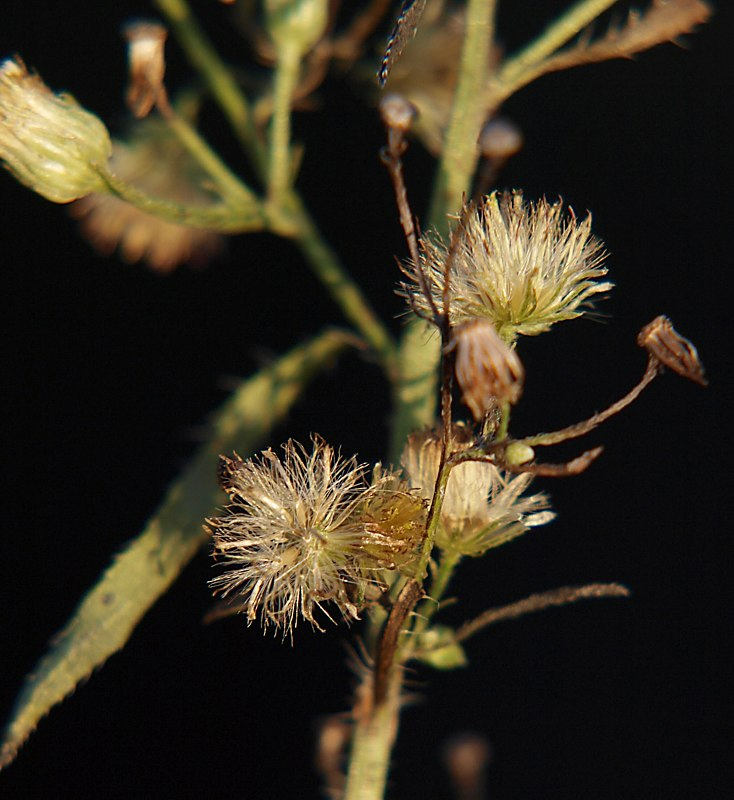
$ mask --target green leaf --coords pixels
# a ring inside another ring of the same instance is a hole
[[[309,380],[353,340],[350,335],[337,331],[326,331],[315,339],[294,349],[270,366],[244,382],[212,419],[209,441],[201,447],[184,473],[168,490],[162,503],[141,534],[116,556],[99,581],[83,599],[68,624],[54,639],[50,649],[27,677],[6,730],[0,753],[0,769],[10,763],[43,716],[68,695],[111,655],[123,647],[141,618],[171,584],[207,538],[202,522],[221,501],[222,496],[215,480],[219,453],[236,449],[243,453],[251,452],[284,417]]]

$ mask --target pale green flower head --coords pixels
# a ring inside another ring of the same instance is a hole
[[[522,192],[509,194],[494,193],[466,209],[464,229],[450,265],[450,314],[452,326],[478,319],[489,319],[504,341],[511,342],[520,334],[534,335],[547,331],[554,323],[578,317],[591,308],[592,301],[610,290],[614,284],[601,280],[607,271],[603,264],[606,255],[601,242],[591,234],[591,215],[579,221],[571,209],[566,213],[560,200],[552,204],[543,199],[535,204],[523,202]],[[432,303],[439,310],[443,308],[443,293],[449,245],[434,233],[428,232],[420,241],[420,265],[409,264],[405,271],[411,281],[403,284],[402,291],[418,315],[432,320]]]
[[[436,545],[445,550],[473,557],[484,555],[487,550],[505,543],[521,535],[530,529],[550,522],[556,515],[551,511],[549,497],[545,493],[525,494],[533,478],[529,473],[511,474],[488,462],[468,461],[454,467],[448,480],[441,512],[441,522],[436,534]],[[429,430],[415,433],[409,437],[401,459],[411,486],[418,491],[429,501],[432,496],[440,465],[441,449],[441,437],[438,432]],[[462,449],[469,445],[468,431],[460,425],[454,428],[453,448]]]
[[[8,59],[0,64],[0,158],[11,173],[23,184],[52,202],[67,203],[96,191],[103,191],[107,188],[98,170],[104,169],[111,154],[111,141],[105,125],[94,115],[87,111],[70,95],[52,93],[38,75],[30,74],[20,59]]]

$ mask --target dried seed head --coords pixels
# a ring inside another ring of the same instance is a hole
[[[439,547],[468,556],[480,556],[492,547],[498,546],[524,533],[530,528],[545,524],[556,516],[549,508],[549,498],[544,494],[522,496],[533,478],[528,474],[512,475],[501,470],[492,463],[481,461],[465,461],[452,469],[446,489],[436,541]],[[428,501],[432,498],[440,463],[441,437],[438,431],[425,431],[410,435],[400,460],[409,478],[410,485],[419,491]],[[465,449],[471,445],[467,429],[462,426],[455,426],[452,437],[451,449],[455,451]]]
[[[543,199],[536,204],[525,204],[521,192],[502,194],[494,192],[477,205],[464,210],[465,225],[451,262],[449,289],[453,325],[479,318],[490,320],[503,340],[511,343],[518,334],[533,335],[546,331],[556,322],[581,316],[590,306],[592,299],[613,288],[610,282],[596,280],[607,274],[602,262],[605,256],[601,244],[591,233],[591,217],[579,221],[571,210],[567,216],[560,201],[550,204]],[[409,281],[402,284],[402,293],[419,316],[430,320],[432,306],[442,308],[448,245],[433,232],[420,239],[420,265],[409,264],[404,267]]]
[[[237,457],[223,460],[224,483],[230,500],[222,516],[207,521],[212,530],[215,557],[228,569],[210,582],[216,593],[235,599],[250,623],[258,618],[265,629],[270,625],[288,635],[301,617],[320,629],[315,613],[318,609],[330,620],[327,603],[345,620],[356,620],[372,589],[380,580],[380,570],[409,562],[424,530],[425,509],[420,497],[402,484],[398,487],[396,475],[381,475],[371,486],[367,480],[365,467],[353,459],[344,459],[321,439],[315,437],[311,451],[291,440],[284,445],[282,457],[267,449],[259,457],[244,462]]]
[[[704,369],[694,345],[674,329],[671,320],[664,315],[660,315],[642,329],[639,334],[637,340],[639,345],[644,348],[662,363],[680,375],[704,386],[709,385],[704,374]]]
[[[67,203],[93,192],[106,192],[106,184],[100,172],[106,168],[111,152],[111,143],[108,131],[100,119],[81,107],[70,94],[53,94],[38,75],[29,73],[21,59],[9,59],[0,63],[0,160],[20,182],[52,202]]]
[[[112,195],[93,193],[75,203],[71,209],[72,215],[81,220],[81,232],[101,255],[110,256],[118,249],[123,260],[129,263],[144,261],[156,271],[168,272],[184,262],[202,267],[223,250],[225,238],[217,232],[193,228],[159,219]],[[207,176],[171,133],[166,123],[155,116],[134,125],[132,134],[126,141],[114,140],[109,169],[119,178],[150,195],[186,205],[206,206],[217,202],[217,197],[206,190]]]
[[[128,42],[128,56],[130,81],[126,97],[127,104],[135,117],[139,119],[147,116],[155,105],[159,104],[168,109],[167,93],[164,85],[165,67],[164,47],[168,32],[164,26],[156,22],[138,20],[125,26],[123,33]]]
[[[510,348],[498,335],[492,323],[486,319],[475,319],[456,326],[452,331],[452,340],[456,350],[455,370],[458,383],[462,391],[464,401],[471,411],[476,421],[480,421],[495,408],[498,402],[517,403],[522,393],[524,378],[524,368],[514,349]]]

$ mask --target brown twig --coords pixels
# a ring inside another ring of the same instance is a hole
[[[457,629],[455,639],[457,643],[466,640],[487,626],[553,607],[558,607],[586,599],[630,596],[629,588],[617,583],[595,583],[577,587],[563,587],[531,595],[519,601],[506,605],[489,609],[474,619],[467,622]]]

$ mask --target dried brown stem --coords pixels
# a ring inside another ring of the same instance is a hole
[[[618,413],[634,401],[659,373],[660,369],[660,362],[650,353],[645,372],[637,385],[626,395],[603,411],[596,414],[584,421],[569,426],[554,432],[540,434],[516,440],[520,443],[530,446],[546,446],[560,443],[575,438],[581,437]]]
[[[456,641],[460,642],[469,638],[482,629],[494,624],[519,617],[553,607],[558,607],[586,599],[614,597],[627,597],[631,594],[628,588],[618,583],[596,583],[578,587],[563,587],[531,595],[519,601],[507,605],[489,609],[461,626],[456,633]]]
[[[408,616],[425,593],[420,584],[414,579],[410,579],[405,585],[399,594],[385,624],[378,647],[375,663],[374,684],[374,709],[378,708],[386,698],[389,684],[389,680],[398,643],[399,637]]]

